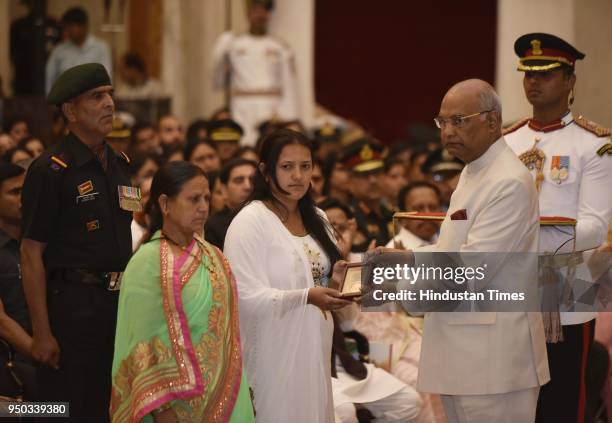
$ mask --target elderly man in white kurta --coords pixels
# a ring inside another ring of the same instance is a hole
[[[252,1],[248,9],[248,16],[250,28],[248,33],[238,35],[228,32],[222,34],[215,45],[213,55],[214,87],[221,88],[225,86],[226,77],[229,72],[231,92],[230,111],[233,119],[241,125],[245,132],[241,141],[242,145],[254,146],[258,138],[257,126],[263,122],[274,118],[285,121],[298,119],[295,71],[293,61],[293,54],[290,48],[277,38],[267,34],[267,23],[271,7],[271,1]]]
[[[539,387],[550,381],[542,320],[539,313],[517,312],[480,312],[464,313],[426,312],[425,316],[417,389],[422,392],[440,394],[450,423],[510,422],[534,422]],[[501,106],[497,95],[488,83],[478,80],[468,80],[453,86],[444,97],[436,123],[440,127],[442,140],[448,151],[466,163],[456,190],[452,195],[448,214],[442,224],[437,244],[413,251],[476,253],[518,253],[537,252],[539,221],[537,194],[531,177],[501,136]]]

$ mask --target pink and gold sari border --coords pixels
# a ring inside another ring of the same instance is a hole
[[[138,421],[149,413],[170,401],[178,399],[185,401],[192,411],[177,410],[182,419],[192,419],[196,416],[205,416],[208,422],[230,422],[240,390],[242,379],[242,361],[240,343],[236,284],[227,261],[219,250],[211,246],[196,236],[197,244],[195,250],[193,242],[179,258],[175,259],[165,238],[160,240],[160,270],[163,305],[172,352],[169,358],[164,359],[164,364],[153,372],[145,373],[137,372],[134,380],[129,382],[134,376],[128,378],[129,390],[112,391],[117,410],[113,414],[113,421]],[[207,266],[213,297],[209,315],[209,330],[194,346],[181,296],[182,290],[200,265],[204,265],[203,254],[208,258]],[[136,356],[133,352],[134,358],[126,359],[126,373],[130,374],[130,369],[138,363],[133,361]],[[121,396],[127,396],[127,404],[121,406]]]
[[[182,302],[181,293],[182,288],[196,270],[200,263],[199,254],[195,257],[191,253],[196,245],[194,240],[176,262],[172,254],[167,240],[160,239],[160,273],[162,286],[163,304],[167,322],[169,337],[177,364],[178,377],[164,380],[143,391],[140,395],[134,397],[134,420],[139,421],[146,415],[166,403],[176,399],[186,399],[203,393],[204,389],[200,367],[195,352]],[[188,266],[188,270],[181,279],[181,267]]]
[[[225,362],[228,364],[227,369],[222,376],[219,385],[223,388],[218,390],[215,400],[209,404],[213,407],[210,411],[211,421],[218,422],[229,422],[235,405],[237,400],[242,380],[242,362],[239,332],[239,325],[237,301],[237,292],[236,285],[229,264],[220,251],[216,247],[212,247],[215,252],[215,257],[221,265],[226,283],[225,283],[230,322],[229,322],[226,340],[227,345]]]

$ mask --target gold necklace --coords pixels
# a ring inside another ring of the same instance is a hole
[[[184,251],[188,248],[191,243],[191,241],[187,246],[183,246],[181,245],[172,238],[168,236],[165,232],[162,231],[161,233],[162,237],[166,239],[171,243],[176,246],[182,251]]]

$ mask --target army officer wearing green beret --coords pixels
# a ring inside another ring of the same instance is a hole
[[[60,108],[70,132],[34,162],[27,173],[22,196],[23,221],[22,226],[23,239],[21,247],[24,286],[33,328],[32,356],[41,363],[37,372],[41,401],[58,401],[69,402],[71,421],[109,422],[108,415],[119,281],[131,253],[131,213],[139,208],[139,191],[130,185],[127,169],[129,160],[125,154],[114,152],[104,141],[105,135],[111,131],[114,111],[113,90],[108,74],[102,64],[88,63],[68,69],[59,76],[48,95],[48,101]]]

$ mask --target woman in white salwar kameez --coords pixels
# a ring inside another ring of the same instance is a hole
[[[312,145],[302,134],[289,130],[278,130],[268,136],[261,146],[261,160],[254,181],[254,191],[248,203],[233,219],[226,236],[224,252],[231,264],[238,286],[239,314],[243,354],[248,379],[254,395],[254,404],[257,422],[328,423],[335,421],[331,388],[331,351],[333,323],[329,310],[339,309],[351,303],[339,297],[338,291],[327,287],[329,279],[338,280],[345,265],[334,242],[331,228],[310,197],[310,183],[312,171]]]

